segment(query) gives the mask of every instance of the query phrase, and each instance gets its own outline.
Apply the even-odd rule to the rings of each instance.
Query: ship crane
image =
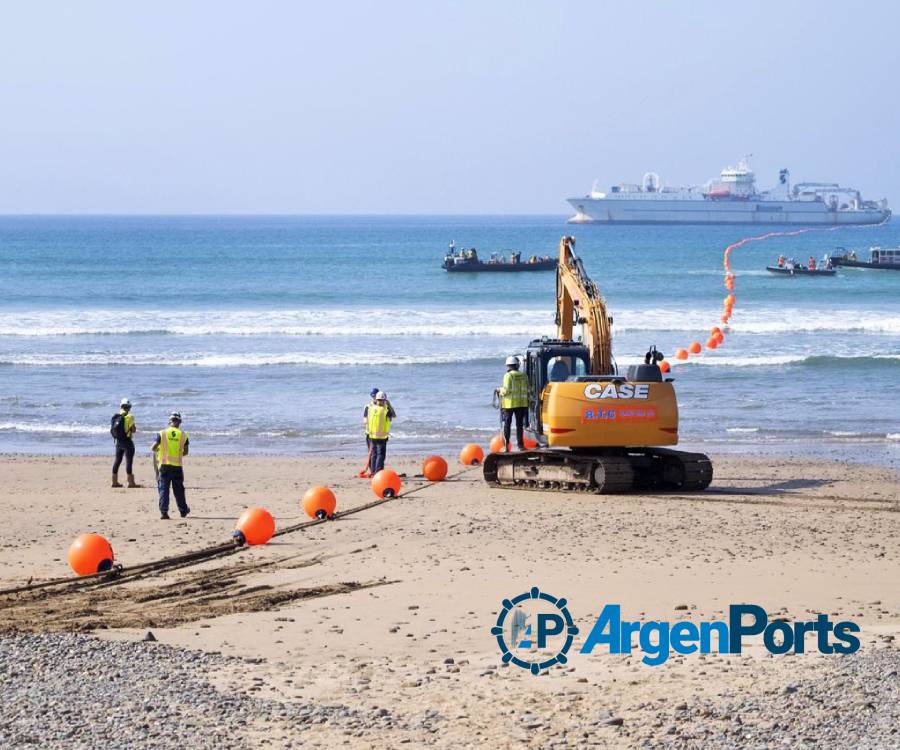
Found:
[[[557,338],[533,339],[525,352],[525,371],[529,387],[529,435],[539,444],[536,450],[489,454],[483,468],[485,480],[496,487],[612,493],[632,490],[683,491],[704,490],[712,480],[713,468],[708,456],[665,448],[678,443],[678,409],[671,377],[664,379],[658,364],[664,356],[650,346],[643,364],[629,367],[624,375],[618,372],[612,356],[611,319],[597,284],[588,277],[582,261],[574,254],[574,237],[563,237],[560,243],[556,279],[556,310]],[[582,336],[577,341],[574,337],[577,324],[581,326]]]

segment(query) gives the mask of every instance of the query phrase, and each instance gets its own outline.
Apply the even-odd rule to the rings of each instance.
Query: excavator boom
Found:
[[[560,240],[557,273],[557,302],[556,319],[559,340],[572,341],[575,325],[581,324],[583,333],[583,339],[589,349],[591,374],[604,376],[613,372],[610,321],[605,303],[596,284],[587,276],[582,261],[574,253],[575,237],[565,236]]]

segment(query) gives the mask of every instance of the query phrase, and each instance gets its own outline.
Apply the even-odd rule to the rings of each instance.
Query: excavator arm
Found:
[[[587,276],[581,260],[574,254],[575,237],[565,236],[560,242],[556,289],[557,293],[556,322],[558,329],[558,338],[567,341],[574,340],[573,331],[576,324],[582,325],[583,341],[590,352],[591,375],[608,375],[614,372],[612,356],[610,321],[605,303],[596,284]]]

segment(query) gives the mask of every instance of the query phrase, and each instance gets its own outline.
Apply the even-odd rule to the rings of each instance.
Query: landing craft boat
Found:
[[[447,272],[516,272],[556,270],[556,261],[546,256],[539,257],[534,255],[523,261],[520,252],[509,251],[509,258],[501,253],[492,253],[487,261],[479,260],[476,248],[464,249],[457,252],[455,246],[452,242],[448,253],[445,257],[442,266]]]
[[[839,256],[832,256],[831,261],[834,266],[839,266],[855,268],[865,268],[885,270],[900,270],[900,248],[888,248],[872,247],[870,251],[870,261],[860,261],[857,257],[855,251],[845,252]]]
[[[679,187],[664,185],[657,174],[648,171],[640,184],[620,183],[605,191],[595,184],[591,192],[585,196],[567,199],[576,212],[569,223],[680,224],[852,225],[877,224],[885,221],[892,215],[885,200],[864,200],[858,190],[835,183],[807,182],[791,185],[789,171],[783,168],[779,174],[779,184],[773,189],[757,191],[754,174],[745,158],[735,167],[726,167],[717,179],[697,186]]]

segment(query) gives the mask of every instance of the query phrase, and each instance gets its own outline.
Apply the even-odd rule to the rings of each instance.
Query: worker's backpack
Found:
[[[126,432],[124,414],[118,413],[111,418],[110,435],[117,441],[125,441],[129,438]]]

